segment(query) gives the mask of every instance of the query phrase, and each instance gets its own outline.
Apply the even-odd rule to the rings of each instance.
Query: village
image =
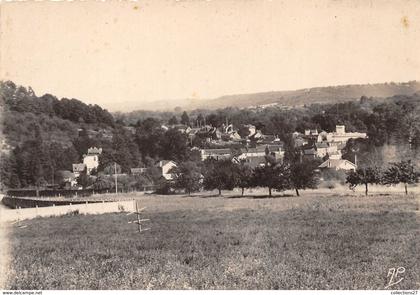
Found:
[[[216,147],[224,146],[220,148],[206,148],[192,147],[191,151],[198,153],[201,161],[205,161],[209,159],[220,160],[229,160],[237,164],[241,163],[251,168],[264,166],[267,162],[267,156],[271,156],[278,162],[283,162],[285,151],[284,143],[275,135],[265,135],[253,125],[245,125],[248,131],[246,136],[241,137],[236,128],[231,124],[224,124],[219,128],[208,125],[192,128],[183,124],[174,124],[172,125],[162,125],[161,128],[166,131],[173,128],[186,136],[191,144],[197,136],[204,137],[206,142]],[[353,139],[367,139],[366,133],[358,132],[346,132],[344,125],[336,125],[336,131],[330,132],[306,129],[304,133],[294,132],[292,136],[294,147],[300,151],[300,160],[315,160],[322,161],[317,170],[328,170],[355,171],[357,167],[356,159],[352,162],[342,158],[342,151],[345,147],[348,140]],[[71,171],[61,171],[64,176],[61,185],[67,188],[82,188],[77,181],[82,172],[93,176],[99,167],[102,148],[98,147],[90,147],[83,156],[83,163],[74,163]],[[155,162],[154,167],[134,167],[130,169],[130,175],[146,175],[151,168],[158,168],[161,178],[171,182],[174,178],[172,170],[177,167],[177,162],[172,159],[166,159]],[[110,167],[106,173],[115,177],[123,177],[129,174],[120,172],[119,164],[115,163],[114,167]]]

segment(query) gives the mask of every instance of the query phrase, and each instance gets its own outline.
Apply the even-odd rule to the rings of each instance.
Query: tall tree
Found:
[[[252,185],[256,187],[267,187],[269,191],[269,196],[272,197],[272,190],[275,189],[281,191],[288,189],[290,186],[289,182],[290,176],[289,174],[290,172],[286,164],[271,164],[267,163],[266,165],[257,167],[253,170]]]
[[[180,163],[177,167],[172,168],[170,172],[174,175],[174,187],[180,189],[184,189],[190,196],[192,192],[198,191],[202,185],[202,176],[200,172],[200,168],[197,165],[197,163],[190,161]]]
[[[205,161],[204,168],[204,180],[203,184],[205,189],[213,190],[217,189],[220,196],[222,191],[223,190],[232,190],[235,186],[235,175],[234,166],[230,159],[218,160],[210,159]]]
[[[181,124],[183,124],[189,126],[190,124],[190,120],[188,115],[186,111],[184,111],[181,116]]]
[[[173,116],[168,120],[168,124],[170,125],[174,125],[178,124],[178,120],[175,115]]]
[[[317,184],[317,180],[315,170],[318,165],[318,163],[314,161],[303,160],[302,162],[295,162],[289,165],[288,169],[290,169],[290,181],[291,187],[295,189],[297,196],[299,196],[299,189],[316,188]]]
[[[245,188],[251,187],[252,185],[251,181],[252,179],[252,168],[244,163],[239,163],[234,166],[235,170],[234,171],[235,182],[235,186],[241,188],[241,194],[243,197]]]
[[[160,140],[160,156],[164,159],[179,161],[183,161],[187,158],[189,153],[188,144],[188,139],[186,135],[175,129],[168,129]]]

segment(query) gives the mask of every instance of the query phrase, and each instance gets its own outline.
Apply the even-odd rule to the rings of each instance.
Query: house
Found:
[[[294,138],[294,146],[297,147],[301,147],[308,144],[308,140],[301,137],[296,137],[298,138]]]
[[[320,165],[319,166],[320,169],[332,169],[336,170],[355,171],[357,167],[354,163],[353,163],[347,160],[341,159],[328,159]]]
[[[188,126],[183,124],[173,124],[175,125],[171,125],[170,128],[175,129],[181,133],[186,134],[187,134],[191,131],[191,127]]]
[[[252,136],[250,135],[249,134],[248,138],[253,141],[258,141],[256,142],[263,140],[264,135],[262,133],[260,130],[256,130],[256,131]]]
[[[317,138],[317,142],[332,142],[333,140],[333,135],[332,133],[328,133],[324,131],[323,131],[319,133]]]
[[[306,129],[304,132],[305,136],[318,136],[318,130],[316,129]]]
[[[238,156],[234,157],[234,162],[243,162],[247,164],[253,168],[257,166],[264,165],[266,162],[266,156],[273,156],[277,160],[281,160],[284,156],[284,152],[281,145],[259,145],[254,148],[247,148],[241,149],[241,153]]]
[[[79,177],[82,172],[86,169],[86,165],[82,163],[75,163],[77,164],[72,164],[72,169],[73,173],[76,178]]]
[[[97,168],[99,165],[99,156],[102,152],[102,148],[99,148],[93,147],[88,149],[88,153],[85,155],[83,155],[83,164],[85,164],[86,165],[87,173],[88,174],[90,175],[93,169],[97,169]]]
[[[200,150],[201,154],[201,160],[203,161],[207,159],[212,158],[216,160],[225,159],[229,159],[232,155],[232,153],[230,149],[223,148],[225,149],[202,149]]]
[[[332,140],[333,142],[337,142],[346,143],[349,139],[366,138],[367,138],[367,134],[366,133],[356,132],[346,132],[345,130],[345,126],[343,125],[336,125],[336,131],[332,133]]]
[[[326,142],[318,142],[316,143],[315,144],[316,155],[318,158],[322,158],[326,156],[331,154],[335,154],[338,152],[337,147],[336,145],[331,145]]]
[[[253,136],[257,131],[256,128],[256,126],[249,124],[243,126],[247,128],[248,128],[249,132],[248,138],[249,137]]]
[[[167,180],[172,180],[174,177],[172,173],[170,173],[170,170],[176,167],[177,167],[177,165],[174,161],[168,160],[161,160],[163,161],[159,161],[157,167],[161,169],[162,177],[166,179]]]
[[[76,177],[75,174],[70,171],[66,170],[58,170],[56,174],[57,181],[59,182],[59,186],[67,188],[70,188],[77,185]]]
[[[243,154],[237,156],[232,159],[232,162],[237,163],[235,164],[243,163],[253,169],[253,168],[261,166],[264,166],[266,163],[266,155],[255,156],[247,157]]]

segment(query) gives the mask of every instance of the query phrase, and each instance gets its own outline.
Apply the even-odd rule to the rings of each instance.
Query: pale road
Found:
[[[6,285],[7,274],[9,270],[9,250],[8,237],[7,224],[0,221],[0,289],[5,289]],[[4,205],[0,203],[0,215],[1,215],[4,210],[9,210],[11,209],[7,209]],[[4,195],[0,195],[0,202],[3,196]]]

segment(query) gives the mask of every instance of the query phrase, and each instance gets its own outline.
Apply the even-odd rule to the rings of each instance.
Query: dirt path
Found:
[[[9,254],[8,233],[8,229],[7,224],[0,221],[0,289],[5,289],[6,285],[7,274],[9,270]],[[8,210],[9,209],[5,208],[1,203],[0,206],[0,216],[4,210]],[[3,196],[0,196],[0,202],[2,197]]]

